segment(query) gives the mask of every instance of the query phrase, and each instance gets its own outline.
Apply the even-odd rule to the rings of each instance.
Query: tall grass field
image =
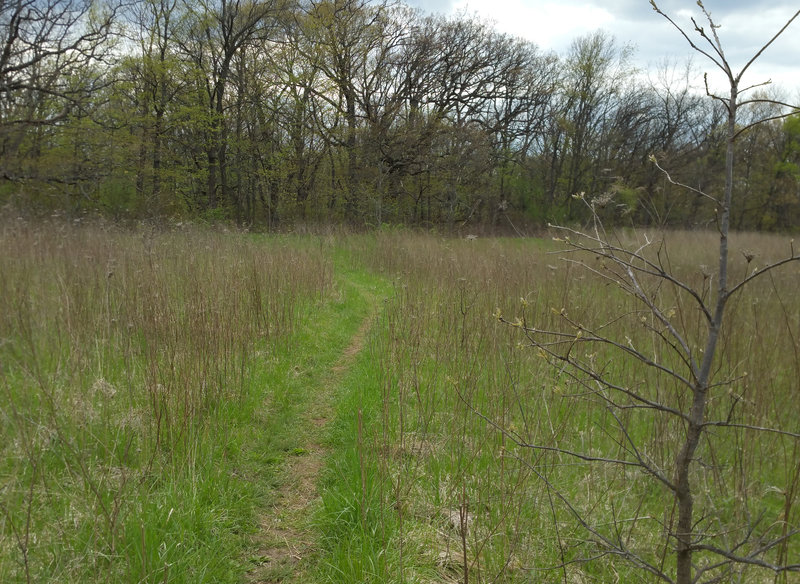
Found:
[[[677,369],[681,365],[656,336],[639,304],[595,271],[574,263],[551,238],[463,239],[402,231],[366,235],[272,236],[190,227],[164,229],[6,221],[0,229],[0,582],[522,582],[659,582],[636,558],[669,572],[674,564],[673,499],[664,486],[637,468],[607,461],[627,459],[632,448],[663,468],[674,459],[684,429],[679,419],[622,403],[614,410],[582,379],[532,347],[525,328],[559,331],[569,321],[607,334]],[[744,559],[769,538],[780,541],[761,554],[767,564],[800,564],[800,285],[800,267],[790,263],[738,294],[728,307],[708,417],[736,424],[709,428],[692,467],[696,514],[706,547],[696,552],[697,573],[722,582],[800,582],[800,575],[746,562],[719,568],[710,548],[728,548],[748,533],[760,535],[734,551]],[[324,428],[325,457],[306,520],[314,540],[293,569],[258,580],[253,575],[254,540],[280,486],[282,465],[306,449],[297,419],[327,399],[335,410]],[[679,410],[690,398],[671,378],[601,347],[577,342],[565,347],[618,383]],[[706,295],[714,290],[715,234],[673,231],[665,235],[671,271]],[[788,236],[733,234],[731,269],[736,278],[787,254]],[[654,292],[690,343],[701,344],[705,330],[701,316],[681,292],[665,287]],[[362,319],[367,327],[362,346],[345,347]],[[333,385],[314,373],[339,363]],[[612,552],[610,541],[632,551],[628,557]]]

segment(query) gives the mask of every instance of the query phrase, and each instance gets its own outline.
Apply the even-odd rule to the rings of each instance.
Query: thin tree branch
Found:
[[[694,42],[683,29],[682,27],[675,23],[671,17],[670,17],[659,8],[654,0],[649,1],[655,12],[662,16],[675,27],[688,43],[691,48],[703,55],[719,67],[721,70],[726,71],[722,64],[713,56],[704,50],[697,46]],[[703,30],[698,28],[695,22],[696,29],[699,31]],[[716,47],[712,46],[717,53]],[[704,34],[702,35],[708,40]]]
[[[661,166],[654,155],[650,155],[650,160],[656,167],[666,178],[671,184],[687,190],[691,192],[707,199],[715,203],[718,203],[717,199],[703,191],[680,182],[673,179],[668,171]]]
[[[735,81],[737,85],[743,75],[746,71],[764,52],[768,47],[772,45],[775,40],[783,34],[783,33],[800,14],[800,10],[798,10],[770,40],[748,61],[735,78]]]
[[[766,427],[747,424],[734,423],[726,421],[707,421],[702,425],[712,427],[722,427],[752,430],[761,432],[772,433],[794,438],[800,439],[800,433],[792,432],[775,428]]]
[[[768,273],[781,266],[792,262],[800,260],[800,255],[795,255],[792,249],[792,255],[788,257],[773,263],[759,270],[755,271],[749,276],[748,276],[728,290],[727,294],[728,298],[741,289],[747,284],[763,275]]]
[[[793,115],[797,112],[794,111],[761,119],[755,122],[749,124],[745,126],[739,130],[734,134],[734,141],[741,134],[745,132],[753,127],[761,124],[768,121],[775,120],[784,119]]]

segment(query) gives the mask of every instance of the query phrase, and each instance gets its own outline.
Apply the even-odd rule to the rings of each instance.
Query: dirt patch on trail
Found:
[[[351,365],[354,360],[356,355],[363,349],[367,334],[372,326],[373,319],[369,317],[362,322],[360,327],[351,340],[348,346],[343,352],[336,364],[332,368],[332,372],[339,373],[345,370]]]
[[[260,518],[260,530],[253,539],[258,551],[250,558],[252,566],[247,575],[246,581],[250,584],[271,584],[281,582],[303,582],[304,563],[316,553],[315,534],[308,519],[320,494],[318,490],[318,481],[327,451],[319,441],[333,413],[332,391],[338,379],[352,364],[363,347],[373,319],[367,317],[330,371],[329,378],[323,381],[319,394],[315,396],[313,411],[306,411],[298,422],[298,430],[304,436],[302,447],[295,449],[287,459],[281,473],[280,485],[276,492],[273,504]]]
[[[308,515],[319,495],[317,489],[317,480],[323,465],[324,451],[318,446],[313,446],[304,452],[292,455],[285,465],[281,482],[273,506],[259,519],[260,529],[256,537],[259,549],[251,560],[253,566],[248,575],[247,582],[263,584],[268,584],[286,581],[295,574],[303,559],[310,557],[314,552],[314,533],[308,526]]]

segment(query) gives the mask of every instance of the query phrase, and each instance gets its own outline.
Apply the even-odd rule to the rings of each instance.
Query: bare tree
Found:
[[[0,0],[0,145],[3,161],[14,155],[28,127],[53,124],[63,119],[97,87],[99,76],[93,74],[89,67],[105,57],[110,47],[108,42],[118,5],[110,3],[99,9],[91,0]],[[8,170],[0,167],[0,173],[7,177]]]
[[[230,88],[232,68],[235,57],[253,43],[265,43],[278,34],[278,22],[285,3],[281,0],[260,0],[251,2],[242,0],[204,0],[200,2],[184,2],[191,22],[188,37],[182,47],[182,51],[204,77],[203,81],[204,99],[208,108],[209,117],[206,150],[208,163],[207,186],[207,205],[210,210],[216,208],[220,201],[228,204],[230,197],[228,179],[228,126],[226,122],[227,94]]]
[[[146,207],[154,212],[163,209],[161,203],[165,144],[169,127],[170,106],[185,88],[187,75],[182,70],[175,54],[177,46],[176,35],[179,31],[182,16],[178,0],[148,0],[131,5],[129,13],[131,39],[140,47],[141,54],[130,59],[127,68],[133,79],[134,90],[130,92],[132,100],[136,105],[140,115],[141,135],[136,177],[136,191],[147,203]],[[145,181],[150,174],[151,187],[145,189]]]
[[[297,22],[302,39],[297,45],[299,52],[313,67],[318,78],[316,87],[311,88],[311,93],[335,113],[328,123],[319,126],[329,146],[327,151],[334,152],[332,146],[343,148],[345,170],[339,180],[343,183],[344,197],[344,220],[354,224],[359,218],[359,196],[361,175],[364,165],[360,159],[359,136],[364,126],[363,119],[375,116],[372,91],[379,91],[388,58],[400,40],[401,30],[393,23],[392,4],[384,0],[373,2],[362,0],[310,0],[303,4]]]
[[[743,251],[745,270],[733,272],[729,244],[731,205],[734,189],[734,153],[737,138],[764,118],[743,126],[738,123],[739,108],[763,104],[764,96],[742,97],[754,87],[741,87],[742,78],[749,68],[800,15],[800,10],[737,72],[732,68],[717,34],[718,26],[700,1],[705,27],[692,18],[693,32],[687,32],[651,1],[654,10],[669,21],[697,52],[722,71],[728,83],[729,95],[707,94],[722,105],[727,114],[724,187],[717,196],[683,184],[691,196],[707,199],[715,204],[718,239],[716,270],[705,269],[700,281],[674,269],[666,238],[642,238],[633,246],[606,230],[597,212],[607,197],[575,196],[588,207],[594,220],[587,230],[559,227],[570,253],[566,258],[622,291],[635,306],[609,323],[585,324],[562,309],[556,320],[562,325],[543,329],[529,323],[527,316],[513,323],[522,329],[531,345],[582,390],[582,397],[604,405],[618,440],[617,454],[577,451],[555,444],[529,444],[519,434],[503,430],[520,445],[539,452],[550,451],[591,463],[639,469],[669,493],[662,529],[666,540],[662,551],[674,550],[673,563],[634,546],[615,517],[611,531],[601,528],[565,494],[548,482],[578,524],[586,530],[602,553],[622,557],[662,581],[683,584],[720,581],[743,569],[766,570],[777,575],[800,571],[800,562],[785,551],[800,532],[800,527],[791,523],[790,511],[796,494],[796,485],[781,490],[786,500],[784,508],[767,517],[719,519],[713,528],[707,515],[696,513],[698,450],[704,442],[708,451],[738,431],[793,441],[796,449],[800,434],[778,423],[750,421],[738,415],[743,402],[730,391],[737,378],[736,370],[726,370],[721,361],[724,330],[739,332],[729,307],[733,299],[758,280],[773,278],[777,268],[800,260],[800,253],[788,242],[785,255],[754,270],[753,255]],[[641,414],[661,421],[653,427],[669,428],[646,443],[633,420]],[[619,362],[631,363],[641,374],[638,381],[626,380],[612,364]],[[650,343],[646,348],[629,337],[636,327],[646,330]],[[770,118],[790,115],[795,108],[779,103],[784,109]],[[650,372],[657,388],[639,380]],[[672,181],[669,174],[653,156],[651,161]],[[695,325],[687,313],[700,314]],[[727,407],[711,406],[726,398]],[[670,441],[669,447],[661,447],[658,442]],[[602,363],[596,355],[607,355]],[[660,446],[665,454],[655,454]]]

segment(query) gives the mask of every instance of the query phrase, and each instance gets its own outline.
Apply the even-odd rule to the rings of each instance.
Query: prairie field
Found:
[[[0,582],[565,582],[660,582],[650,565],[668,575],[674,571],[674,501],[665,483],[631,462],[643,459],[669,476],[686,430],[678,413],[690,407],[691,396],[679,381],[686,365],[651,313],[604,274],[599,259],[587,253],[564,253],[564,242],[546,238],[456,238],[396,229],[366,234],[266,235],[188,226],[120,228],[104,224],[30,223],[20,220],[0,225]],[[706,432],[694,458],[691,477],[697,521],[695,561],[697,577],[725,582],[800,582],[797,570],[774,570],[770,566],[799,564],[800,552],[800,269],[794,261],[754,280],[730,299],[715,361]],[[643,249],[703,299],[715,291],[718,238],[714,233],[678,231]],[[683,288],[652,280],[648,292],[693,352],[703,345],[707,329],[696,299]],[[789,236],[739,233],[731,235],[730,279],[735,283],[793,252]],[[621,390],[612,396],[584,372],[569,369],[558,357],[571,354]],[[537,330],[567,335],[547,353],[530,345]],[[636,248],[662,234],[627,231],[619,243]],[[663,408],[645,407],[628,399],[625,390]],[[720,550],[742,561],[718,564]],[[632,351],[647,356],[650,366],[629,357]],[[608,342],[588,342],[601,333]]]

